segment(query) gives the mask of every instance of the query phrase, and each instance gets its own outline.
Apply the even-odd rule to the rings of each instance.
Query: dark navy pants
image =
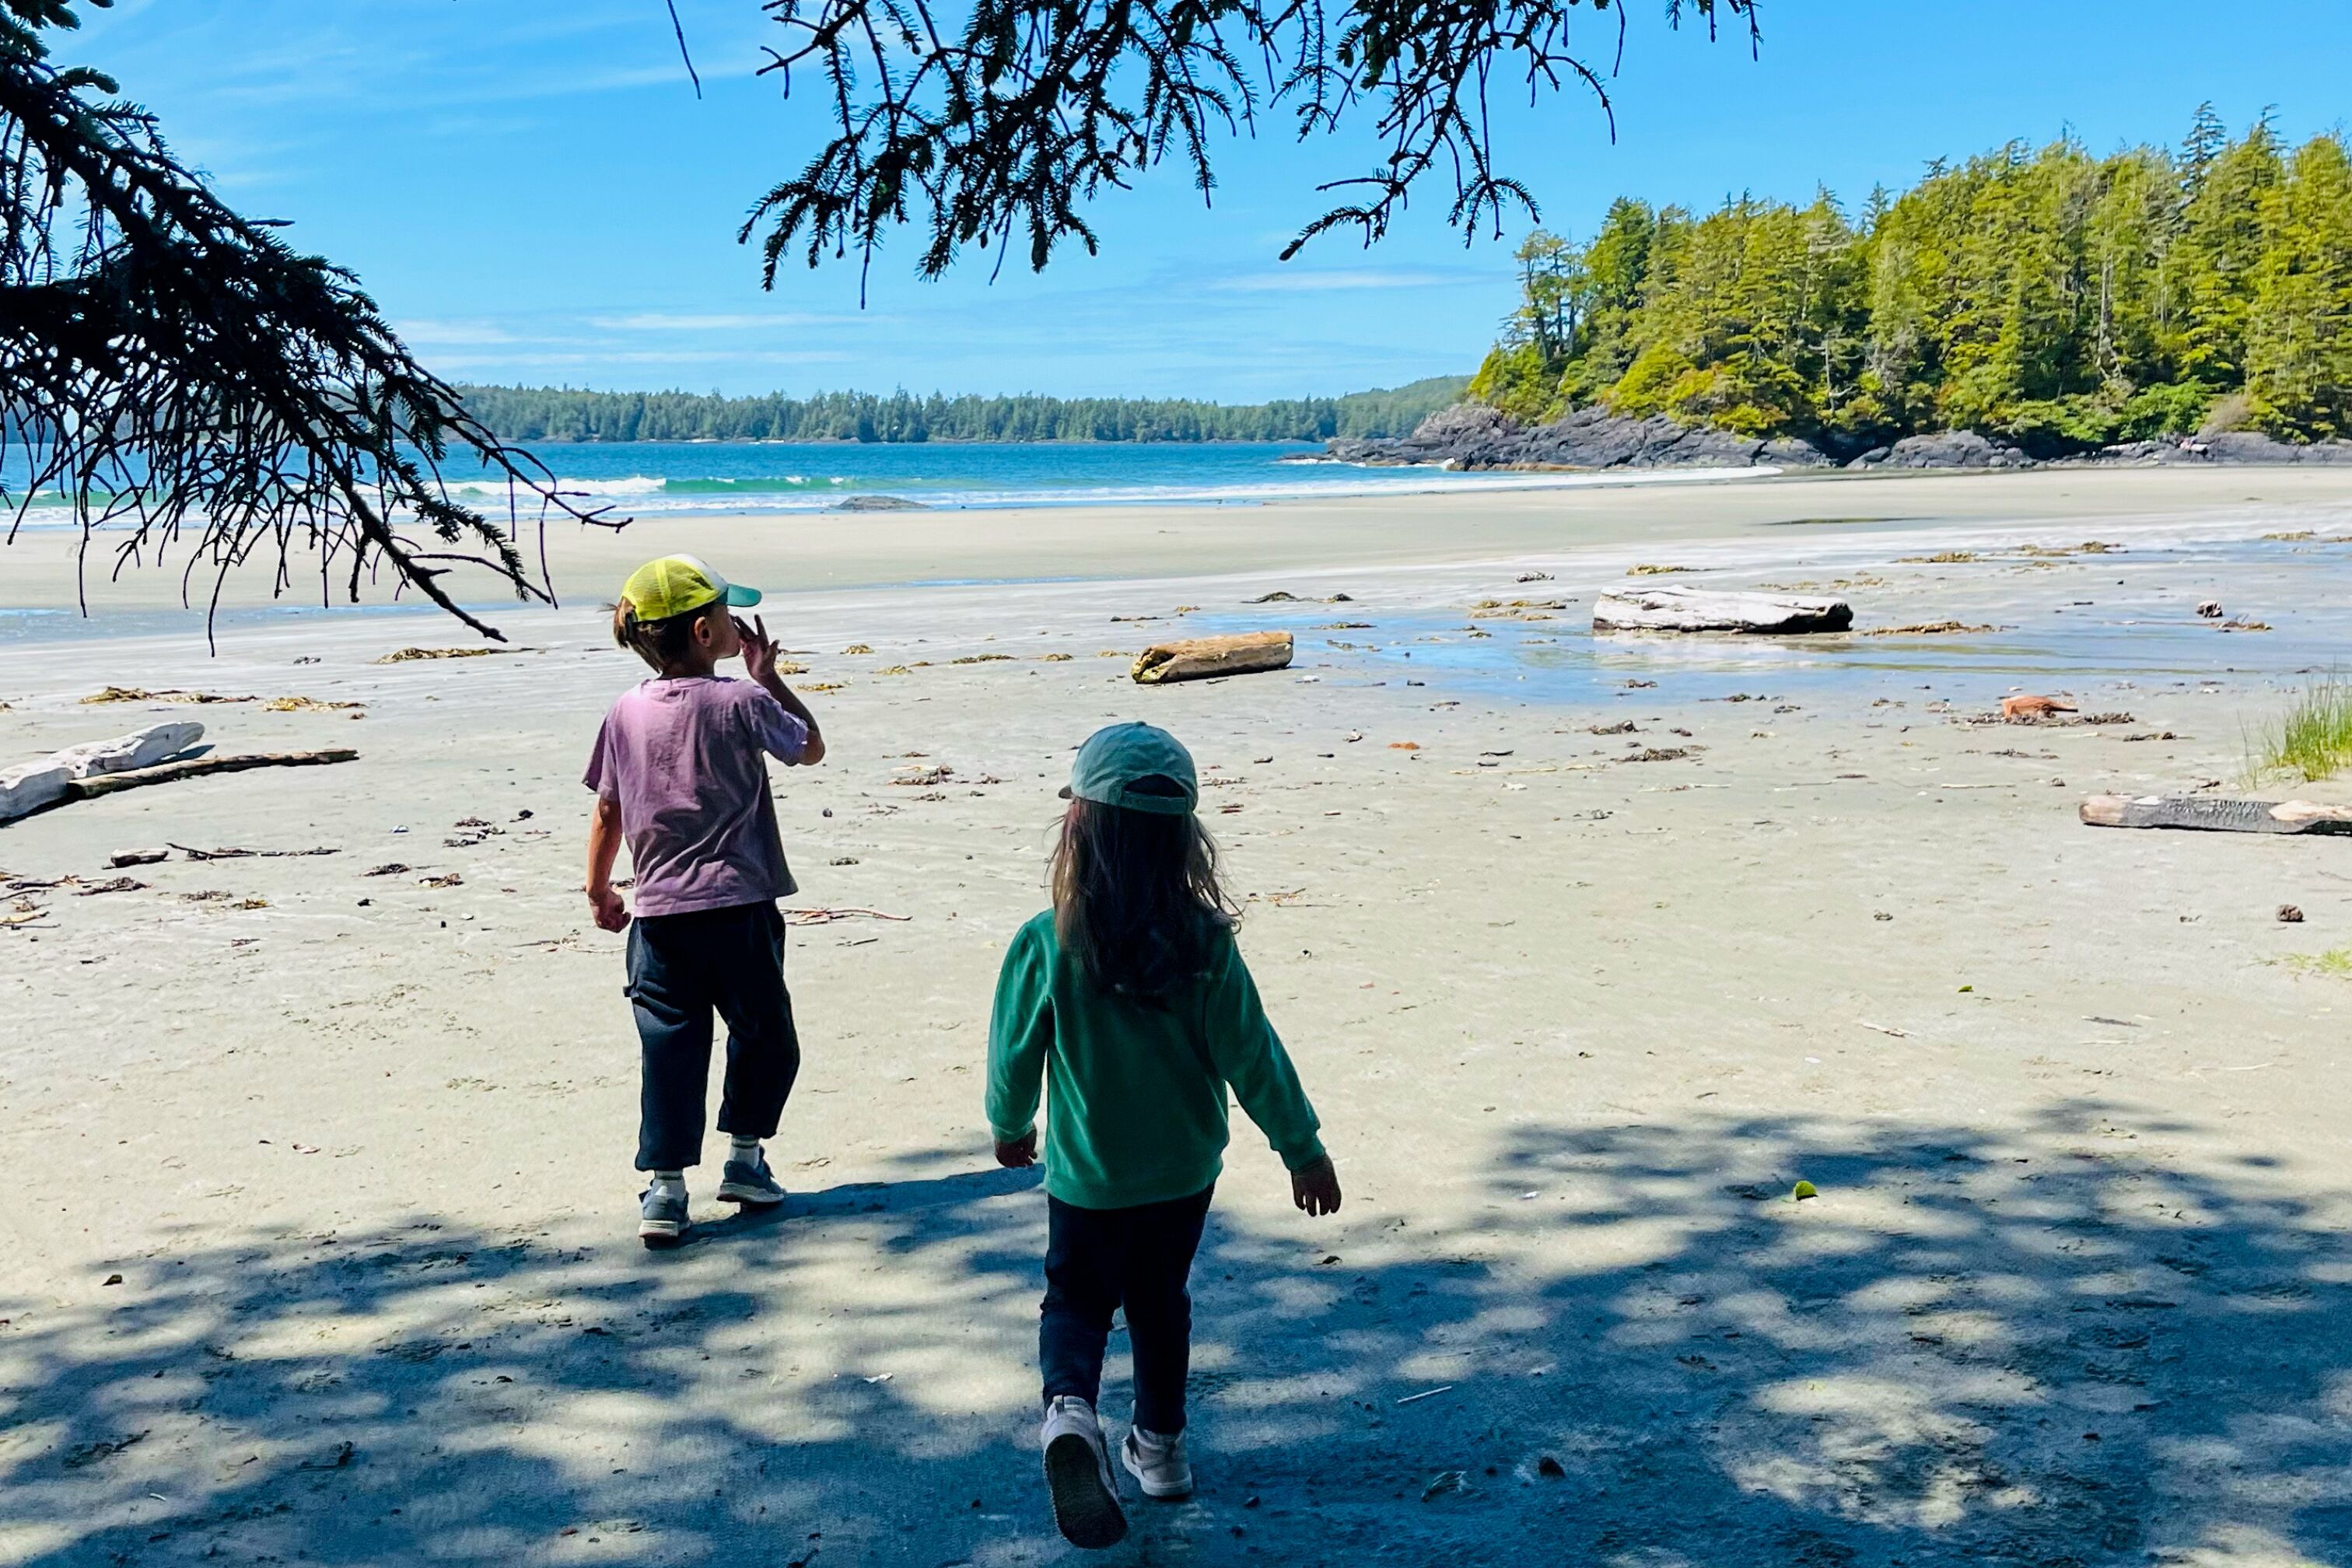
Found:
[[[639,918],[629,928],[627,987],[642,1047],[641,1119],[636,1169],[680,1170],[698,1163],[706,1128],[708,1085],[715,1013],[728,1026],[726,1066],[717,1126],[724,1133],[764,1139],[772,1137],[799,1068],[800,1052],[783,972],[784,924],[775,904],[763,902],[695,912]]]
[[[1185,1384],[1189,1367],[1191,1305],[1187,1284],[1214,1186],[1185,1198],[1116,1209],[1086,1209],[1048,1197],[1049,1227],[1040,1335],[1044,1397],[1076,1395],[1098,1407],[1104,1358],[1114,1310],[1124,1308],[1134,1366],[1134,1424],[1157,1434],[1171,1435],[1183,1430]]]

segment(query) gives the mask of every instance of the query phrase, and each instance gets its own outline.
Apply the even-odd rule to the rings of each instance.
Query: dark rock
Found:
[[[860,512],[898,511],[932,509],[926,503],[895,495],[856,495],[845,499],[829,510],[837,511]]]
[[[1469,470],[1775,467],[1780,468],[2025,469],[2042,465],[2014,444],[1967,430],[1918,435],[1857,452],[1853,438],[1824,437],[1822,446],[1789,436],[1762,440],[1658,416],[1631,419],[1589,405],[1546,425],[1526,427],[1491,406],[1465,403],[1433,413],[1405,437],[1383,439],[1333,438],[1322,453],[1285,460],[1391,466],[1426,465]],[[2172,437],[2121,443],[2094,453],[2052,459],[2067,466],[2169,466],[2213,463],[2260,464],[2352,463],[2352,441],[2291,445],[2257,433],[2234,432],[2201,437]]]
[[[1706,428],[1692,428],[1682,432],[1654,458],[1660,466],[1749,467],[1759,461],[1764,443],[1759,439]]]
[[[2352,464],[2352,442],[2337,440],[2302,445],[2287,443],[2256,432],[2231,432],[2194,437],[2171,437],[2111,445],[2095,455],[2068,461],[2101,465],[2169,466],[2209,464],[2245,465]]]
[[[1549,425],[1524,428],[1496,410],[1465,404],[1433,414],[1408,437],[1386,441],[1341,439],[1328,442],[1322,459],[1380,465],[1435,464],[1464,469],[1530,468],[1598,469],[1670,467],[1747,467],[1761,462],[1790,467],[1822,467],[1829,460],[1809,443],[1786,437],[1771,442],[1658,416],[1637,419],[1617,416],[1597,407],[1580,409]]]
[[[2208,461],[2206,449],[2201,443],[2173,438],[2121,443],[2105,447],[2094,458],[2074,460],[2122,466],[2174,466]]]
[[[1427,416],[1404,441],[1408,446],[1448,448],[1514,436],[1520,426],[1499,410],[1487,405],[1465,403],[1454,405]]]
[[[1819,448],[1803,440],[1786,437],[1773,438],[1763,443],[1757,460],[1780,467],[1809,468],[1834,467],[1835,459]]]
[[[2224,463],[2293,463],[2300,460],[2301,449],[2277,441],[2269,436],[2253,432],[2226,432],[2200,438],[2208,460]]]
[[[1482,405],[1460,404],[1427,416],[1410,436],[1391,439],[1335,439],[1327,443],[1325,458],[1330,460],[1381,466],[1438,464],[1453,467],[1503,467],[1513,461],[1521,434],[1520,426],[1498,410]]]
[[[2237,464],[2315,464],[2330,465],[2352,463],[2352,443],[2339,440],[2298,444],[2281,442],[2265,435],[2252,432],[2230,432],[2199,438],[2209,461]]]
[[[1905,437],[1895,443],[1883,461],[1885,467],[1901,468],[1953,468],[1957,469],[2021,468],[2034,467],[2033,460],[2016,447],[1998,445],[1974,431],[1948,431]]]

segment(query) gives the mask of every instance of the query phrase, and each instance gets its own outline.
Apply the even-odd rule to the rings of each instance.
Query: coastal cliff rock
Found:
[[[2352,443],[2340,440],[2298,445],[2282,442],[2258,432],[2230,432],[2180,440],[2148,440],[2121,444],[2103,449],[2099,460],[2111,463],[2168,466],[2220,463],[2231,464],[2352,464]]]
[[[1410,436],[1388,440],[1336,439],[1327,443],[1326,459],[1381,466],[1427,464],[1467,469],[1665,468],[1670,467],[1739,468],[1759,464],[1813,468],[1831,466],[1832,459],[1807,442],[1785,437],[1768,441],[1656,416],[1636,419],[1615,416],[1597,407],[1581,408],[1553,423],[1524,427],[1492,407],[1465,404],[1431,415]]]
[[[1381,439],[1332,438],[1319,457],[1292,460],[1344,462],[1374,466],[1425,465],[1471,470],[1772,467],[1780,469],[2012,470],[2048,466],[2121,466],[2220,464],[2352,464],[2352,442],[2337,441],[2298,446],[2250,431],[2126,443],[2076,456],[2038,460],[2019,447],[1969,430],[1909,436],[1842,461],[1805,439],[1785,437],[1765,440],[1663,417],[1628,418],[1589,406],[1548,424],[1526,427],[1491,406],[1463,403],[1429,416],[1407,437]]]

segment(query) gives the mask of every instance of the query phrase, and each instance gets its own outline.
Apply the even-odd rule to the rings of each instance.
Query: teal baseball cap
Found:
[[[1059,792],[1062,798],[1076,798],[1108,805],[1160,815],[1190,815],[1198,804],[1197,776],[1192,754],[1171,733],[1148,723],[1138,721],[1108,726],[1096,731],[1080,747],[1074,761],[1070,784]]]

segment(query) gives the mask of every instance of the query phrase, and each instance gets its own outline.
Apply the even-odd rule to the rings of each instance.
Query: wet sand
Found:
[[[1246,918],[1243,942],[1320,1111],[1349,1194],[1336,1221],[1297,1216],[1275,1159],[1241,1122],[1196,1280],[1195,1501],[1145,1508],[1114,1561],[1583,1563],[2336,1563],[2352,1542],[2352,1266],[2342,1019],[2352,864],[2341,841],[2093,831],[2074,817],[2081,795],[2236,784],[2255,726],[2352,631],[2352,482],[2314,472],[2234,470],[1826,481],[1189,510],[869,516],[763,528],[735,518],[551,539],[570,609],[504,617],[518,653],[381,666],[394,647],[463,644],[461,629],[407,613],[239,620],[215,659],[144,578],[94,627],[0,644],[0,739],[10,757],[192,714],[224,751],[355,744],[361,762],[130,791],[0,828],[10,909],[47,913],[0,933],[0,1142],[21,1182],[0,1223],[0,1562],[343,1561],[1030,1563],[1061,1561],[1030,1449],[1042,1202],[1032,1179],[991,1169],[978,1108],[989,988],[1004,937],[1042,902],[1041,858],[1070,748],[1099,721],[1150,716],[1192,743]],[[781,1218],[729,1218],[696,1173],[698,1241],[650,1256],[633,1238],[635,1066],[618,953],[579,898],[582,758],[604,704],[635,675],[592,605],[636,558],[683,546],[766,583],[834,756],[778,784],[802,913],[789,963],[808,1061],[772,1158],[796,1197]],[[1863,632],[1950,618],[1990,633],[1707,643],[1591,637],[1591,598],[1643,563],[1712,585],[1810,584],[1849,595]],[[1123,658],[1159,637],[1252,625],[1298,632],[1291,672],[1158,691],[1131,686]],[[360,710],[80,703],[106,684],[363,703]],[[2030,728],[1972,723],[2019,686],[2129,721]],[[61,602],[54,542],[19,541],[5,596],[21,608]],[[105,869],[117,848],[335,850]],[[2206,597],[2270,631],[2223,632],[2193,615]]]

